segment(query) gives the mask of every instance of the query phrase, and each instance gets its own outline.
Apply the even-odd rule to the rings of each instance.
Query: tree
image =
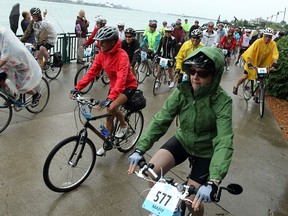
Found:
[[[278,66],[276,70],[276,71],[270,73],[269,75],[269,79],[267,79],[267,82],[266,89],[269,95],[274,96],[281,99],[285,99],[288,100],[288,36],[284,36],[277,42],[277,46],[279,53]]]

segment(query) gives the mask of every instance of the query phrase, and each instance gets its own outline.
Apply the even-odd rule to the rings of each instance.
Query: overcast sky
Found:
[[[120,4],[131,8],[144,10],[146,11],[159,12],[179,14],[183,14],[191,16],[203,17],[206,18],[217,19],[220,14],[221,20],[226,19],[230,21],[234,19],[234,16],[239,19],[246,19],[248,20],[260,17],[264,19],[270,18],[267,20],[271,21],[271,15],[275,15],[272,20],[272,21],[276,22],[276,15],[278,11],[284,11],[279,13],[277,20],[278,22],[283,20],[284,12],[286,6],[286,10],[285,21],[288,22],[288,0],[229,0],[197,0],[143,0],[111,0],[107,1],[103,0],[83,0],[86,2],[108,3]]]

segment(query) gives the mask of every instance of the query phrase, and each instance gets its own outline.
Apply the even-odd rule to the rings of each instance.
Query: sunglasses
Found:
[[[132,38],[132,36],[127,36],[127,35],[124,37],[128,38]]]
[[[194,36],[192,36],[192,39],[199,40],[200,40],[200,37]]]
[[[201,78],[206,78],[212,75],[211,74],[209,71],[208,71],[204,69],[199,69],[199,67],[197,71],[195,68],[196,67],[191,67],[191,66],[187,68],[185,69],[187,70],[183,70],[187,73],[185,74],[192,75],[194,76],[197,72],[197,75]]]

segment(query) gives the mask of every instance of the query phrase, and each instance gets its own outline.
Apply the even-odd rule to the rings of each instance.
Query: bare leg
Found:
[[[248,77],[248,75],[247,74],[243,74],[237,82],[236,86],[234,87],[238,88]]]
[[[171,82],[174,82],[174,77],[173,68],[169,67],[168,66],[168,71],[169,77]]]

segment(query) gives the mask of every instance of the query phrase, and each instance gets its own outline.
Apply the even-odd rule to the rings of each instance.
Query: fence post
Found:
[[[70,61],[70,59],[68,55],[67,48],[69,37],[68,38],[65,32],[63,39],[62,53],[63,61],[65,63],[71,62]]]

